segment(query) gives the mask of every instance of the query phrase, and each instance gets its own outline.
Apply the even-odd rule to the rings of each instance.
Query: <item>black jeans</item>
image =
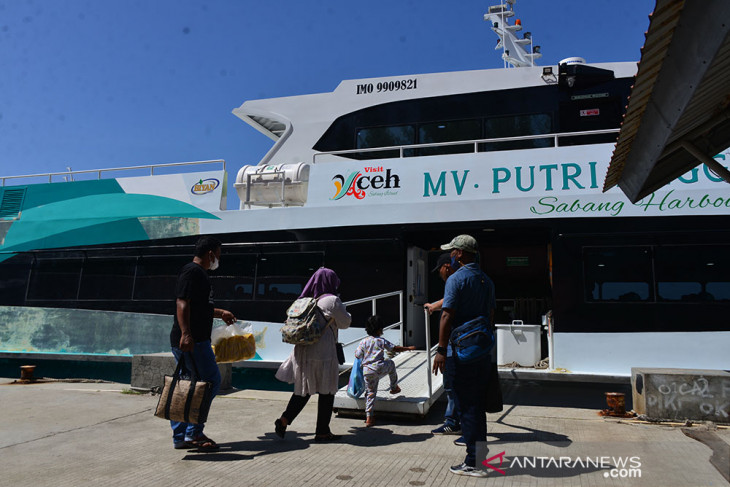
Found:
[[[468,466],[474,467],[476,462],[476,441],[486,441],[487,426],[486,421],[486,401],[488,374],[491,359],[488,355],[485,359],[467,364],[461,364],[454,358],[454,367],[445,369],[447,374],[452,374],[453,387],[461,413],[461,424],[462,432],[466,446],[466,457],[464,461]]]
[[[319,394],[317,417],[317,421],[315,435],[327,435],[331,433],[329,426],[333,410],[334,398],[334,394]],[[301,412],[311,396],[310,395],[302,396],[293,394],[290,399],[285,412],[281,415],[286,419],[288,424],[291,424],[298,415]]]

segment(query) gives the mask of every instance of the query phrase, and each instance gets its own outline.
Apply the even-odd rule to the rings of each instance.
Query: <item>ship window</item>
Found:
[[[364,128],[357,130],[356,139],[356,149],[387,147],[394,147],[406,145],[411,145],[416,143],[415,137],[416,131],[413,125],[402,125],[396,126]],[[395,149],[393,150],[384,150],[362,153],[358,155],[358,159],[369,159],[392,158],[399,157],[399,150]],[[412,156],[414,153],[412,149],[406,149],[403,156]]]
[[[485,119],[485,138],[491,139],[495,138],[514,137],[552,133],[552,120],[550,114],[539,113],[524,115],[512,115]],[[480,144],[480,151],[510,150],[549,147],[553,146],[553,138],[547,137],[545,138],[500,142],[492,142]]]
[[[174,300],[176,282],[179,271],[185,264],[191,261],[191,257],[188,255],[184,256],[146,256],[140,259],[137,266],[137,274],[134,291],[134,299],[143,300]]]
[[[257,258],[256,254],[230,254],[226,251],[221,258],[221,265],[219,269],[210,273],[210,280],[213,288],[215,300],[249,300],[253,298],[253,285]]]
[[[293,300],[298,298],[310,277],[323,263],[323,254],[319,252],[299,252],[295,253],[274,253],[260,254],[257,265],[256,280],[256,300]]]
[[[0,304],[7,305],[18,305],[22,303],[25,298],[26,291],[28,286],[29,271],[31,267],[33,259],[32,254],[26,253],[20,253],[2,262],[2,278],[0,278]]]
[[[653,286],[651,249],[647,247],[608,247],[606,248],[585,248],[583,258],[586,289],[586,302],[640,302],[653,301]]]
[[[134,279],[136,259],[132,258],[89,258],[84,265],[79,295],[79,299],[89,300],[110,299],[131,299]]]
[[[657,248],[655,254],[655,264],[658,294],[658,300],[663,301],[702,302],[726,300],[730,299],[730,278],[728,278],[726,269],[730,268],[730,254],[727,247],[710,245],[694,246],[683,246],[662,246]]]
[[[481,124],[479,120],[458,120],[423,124],[419,126],[419,144],[427,144],[458,141],[463,140],[476,140],[481,138]],[[417,154],[422,156],[474,152],[474,144],[459,144],[455,145],[419,148]]]
[[[54,258],[38,257],[32,270],[28,293],[28,300],[76,300],[78,291],[82,262],[81,257]]]

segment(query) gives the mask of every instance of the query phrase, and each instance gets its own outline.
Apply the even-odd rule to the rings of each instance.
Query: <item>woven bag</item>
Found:
[[[181,378],[182,367],[184,363],[184,353],[177,364],[175,371],[172,376],[165,375],[163,387],[154,416],[164,419],[186,423],[201,424],[206,422],[211,402],[211,393],[212,385],[208,382],[198,380],[199,375],[193,359],[192,360],[193,379]]]

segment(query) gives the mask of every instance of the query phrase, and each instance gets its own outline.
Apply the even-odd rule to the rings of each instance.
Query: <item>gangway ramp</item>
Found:
[[[438,399],[443,392],[443,374],[435,376],[431,373],[427,351],[409,351],[399,353],[393,358],[398,375],[401,392],[394,395],[389,393],[390,381],[387,375],[380,379],[375,406],[375,412],[385,412],[412,415],[425,416],[434,402]],[[347,385],[338,391],[335,396],[334,407],[337,412],[365,412],[365,393],[356,400],[347,394]],[[429,374],[431,378],[430,385],[428,379]]]
[[[425,416],[434,402],[438,399],[443,392],[443,375],[434,376],[430,369],[430,363],[427,351],[410,351],[398,353],[393,359],[398,375],[401,392],[394,395],[389,393],[390,383],[388,376],[381,378],[375,403],[375,412],[386,412],[412,415]],[[347,394],[347,385],[338,391],[335,396],[334,407],[337,412],[365,412],[365,392],[359,399],[354,399]],[[427,376],[431,377],[430,384]]]

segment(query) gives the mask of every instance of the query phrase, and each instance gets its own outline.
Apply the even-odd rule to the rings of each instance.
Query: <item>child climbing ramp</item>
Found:
[[[399,352],[416,349],[412,346],[406,347],[395,345],[381,336],[384,328],[382,317],[375,315],[367,319],[366,330],[369,336],[360,342],[355,353],[355,357],[361,360],[366,390],[366,426],[371,426],[375,424],[374,415],[374,406],[380,379],[388,374],[390,381],[390,394],[397,394],[401,392],[398,382],[398,378],[394,362],[385,356],[386,352]]]

